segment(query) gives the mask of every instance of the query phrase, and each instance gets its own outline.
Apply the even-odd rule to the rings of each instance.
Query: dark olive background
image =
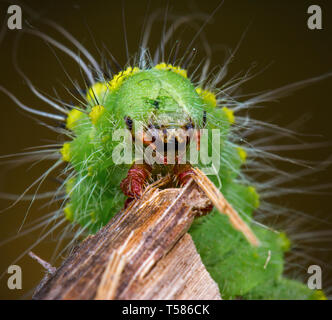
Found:
[[[253,61],[258,63],[258,70],[273,62],[268,69],[245,85],[245,93],[270,89],[332,71],[332,8],[331,1],[283,1],[227,0],[204,30],[208,41],[213,47],[222,44],[234,49],[245,29],[250,25],[248,31],[232,65],[231,74],[248,69]],[[102,42],[122,64],[126,62],[122,27],[121,2],[101,0],[87,1],[28,1],[29,5],[44,16],[57,22],[68,30],[93,53],[97,53],[90,32],[99,46]],[[303,88],[275,103],[267,103],[266,108],[253,111],[253,116],[264,121],[271,121],[283,127],[306,114],[308,119],[299,130],[304,133],[318,135],[314,137],[307,137],[306,142],[332,141],[331,104],[332,78]],[[56,134],[43,127],[20,110],[5,95],[1,94],[0,122],[1,155],[19,152],[25,148],[62,141]],[[24,36],[19,51],[19,63],[21,67],[37,87],[49,93],[55,88],[66,102],[70,100],[60,83],[71,86],[53,53],[43,42],[31,36]],[[12,61],[14,39],[22,31],[8,31],[0,47],[0,85],[5,86],[27,105],[49,111],[47,106],[31,94],[15,71]],[[309,223],[302,229],[293,232],[331,229],[331,195],[309,196],[301,194],[282,196],[277,202],[322,218],[326,221],[315,224]],[[0,167],[0,191],[19,194],[41,174],[49,164],[15,166],[5,163]],[[29,297],[31,290],[43,276],[42,268],[26,256],[18,262],[23,272],[23,291],[13,291],[6,288],[7,274],[0,281],[0,297],[9,299]],[[125,11],[130,53],[136,52],[148,2],[142,1],[125,1]],[[318,241],[307,242],[307,255],[320,259],[323,272],[323,289],[332,288],[331,271],[328,265],[332,260],[330,235],[324,242]],[[39,237],[39,230],[0,247],[0,272],[5,271],[15,258]],[[29,205],[25,203],[20,203],[0,215],[0,241],[16,233]],[[179,15],[194,12],[211,13],[220,1],[168,1],[170,12]],[[307,28],[307,7],[312,4],[319,4],[323,12],[323,30],[312,31]],[[331,154],[331,148],[287,152],[287,156],[309,160],[322,161]],[[300,185],[330,184],[332,175],[332,167],[303,180]],[[48,260],[55,245],[55,234],[33,249],[37,254]],[[73,61],[56,51],[69,74],[82,83],[79,70]],[[43,202],[38,202],[31,207],[27,223],[55,208],[42,208]],[[150,42],[154,48],[160,39],[162,25],[160,21],[153,30]],[[305,278],[308,265],[316,262],[310,259],[307,263],[299,262],[297,274]],[[63,39],[49,28],[37,22],[31,23],[58,40]],[[149,13],[166,6],[167,1],[151,1]],[[0,2],[0,19],[5,22],[8,3]],[[41,191],[53,189],[58,185],[51,179],[47,179]],[[183,41],[188,43],[196,32],[189,28],[183,35]],[[222,55],[217,52],[213,55],[212,65],[223,63]],[[11,202],[1,200],[0,209],[9,206]],[[31,21],[23,8],[23,19]],[[292,168],[283,164],[285,170]]]

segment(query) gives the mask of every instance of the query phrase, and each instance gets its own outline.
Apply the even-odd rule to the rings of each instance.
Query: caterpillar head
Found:
[[[133,132],[142,129],[142,139],[145,145],[155,144],[159,141],[165,143],[183,143],[189,141],[194,129],[202,128],[206,119],[206,111],[202,110],[204,106],[201,98],[193,85],[186,75],[186,71],[179,68],[164,64],[160,64],[151,69],[137,72],[126,80],[119,89],[114,105],[115,112],[120,115],[127,129]]]

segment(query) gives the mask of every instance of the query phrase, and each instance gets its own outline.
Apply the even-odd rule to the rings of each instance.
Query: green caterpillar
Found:
[[[174,126],[183,127],[189,122],[202,126],[203,110],[215,119],[213,124],[208,122],[207,126],[211,127],[223,128],[225,136],[228,127],[233,120],[233,113],[225,107],[221,109],[216,108],[216,99],[211,92],[204,91],[200,88],[195,88],[187,77],[185,70],[162,63],[148,70],[141,70],[131,67],[115,76],[111,81],[96,84],[88,90],[87,99],[90,105],[85,113],[76,109],[71,110],[67,118],[67,128],[73,131],[75,137],[71,143],[65,143],[61,151],[63,160],[69,162],[74,169],[74,176],[68,179],[67,188],[71,200],[65,209],[67,218],[94,232],[107,223],[113,215],[123,206],[124,198],[120,189],[120,183],[126,176],[130,165],[119,165],[113,161],[113,150],[119,143],[112,140],[112,133],[118,128],[126,128],[126,119],[132,119],[131,127],[138,123],[146,128],[153,117],[158,126],[167,126],[167,121],[171,120]],[[238,168],[243,158],[245,151],[235,147],[227,158]],[[158,102],[158,109],[153,103]],[[99,105],[92,105],[97,101]],[[222,178],[226,178],[226,173]]]
[[[113,133],[119,129],[132,130],[136,127],[141,126],[146,129],[151,125],[155,128],[190,128],[195,129],[220,130],[219,142],[220,150],[218,157],[220,167],[208,177],[221,191],[234,208],[250,226],[260,241],[260,247],[253,247],[246,241],[245,237],[231,226],[226,216],[220,214],[215,209],[206,216],[196,219],[189,231],[206,268],[219,286],[223,299],[325,299],[324,293],[319,290],[312,290],[298,280],[289,279],[283,275],[285,253],[291,249],[291,244],[285,233],[272,230],[255,223],[253,216],[254,211],[259,208],[261,200],[255,184],[241,170],[255,155],[249,147],[242,145],[238,134],[237,119],[234,114],[235,108],[239,103],[226,96],[213,82],[195,83],[187,70],[178,65],[159,60],[156,64],[141,54],[139,61],[106,79],[100,76],[96,79],[86,65],[78,59],[79,63],[90,82],[85,94],[83,103],[71,107],[57,106],[66,116],[48,114],[26,107],[5,89],[0,87],[2,91],[12,98],[20,107],[31,113],[65,122],[65,133],[68,138],[61,148],[52,153],[60,156],[54,167],[66,163],[63,173],[67,176],[60,189],[66,193],[61,210],[69,224],[81,226],[81,232],[94,233],[109,222],[112,217],[122,209],[126,201],[121,184],[126,178],[131,167],[137,159],[133,158],[132,163],[117,163],[113,151],[129,142],[114,139]],[[86,54],[82,47],[78,47],[95,67],[95,60]],[[208,143],[208,153],[214,152],[210,137]],[[43,34],[36,34],[43,39],[51,43],[51,39]],[[202,169],[205,165],[199,160],[197,166]],[[61,49],[61,45],[50,43]],[[71,40],[70,35],[61,32]],[[28,82],[33,91],[33,85]]]
[[[176,109],[176,114],[180,115],[173,121],[179,126],[185,125],[190,119],[197,127],[202,126],[203,110],[207,113],[206,128],[222,128],[221,141],[222,148],[220,155],[221,166],[217,176],[209,176],[217,185],[219,176],[221,183],[221,191],[239,213],[250,219],[255,208],[259,207],[259,197],[254,187],[237,181],[242,166],[246,159],[246,151],[234,143],[226,143],[235,119],[232,111],[225,106],[218,106],[214,93],[195,86],[187,77],[186,71],[165,63],[160,63],[149,69],[141,70],[137,67],[130,67],[116,75],[110,81],[96,83],[88,90],[87,99],[89,106],[85,112],[74,109],[68,115],[66,125],[75,135],[72,141],[64,144],[61,150],[62,158],[73,171],[66,182],[66,189],[70,199],[64,210],[67,219],[86,228],[91,232],[95,232],[107,223],[123,206],[125,198],[120,188],[120,183],[127,175],[130,165],[118,165],[113,162],[112,155],[116,142],[112,141],[110,133],[116,128],[126,128],[125,118],[130,117],[134,122],[139,122],[147,125],[152,116],[158,121],[165,115],[173,115],[172,110]],[[227,218],[214,211],[209,215],[196,220],[190,231],[203,261],[211,275],[219,285],[223,298],[278,299],[320,299],[325,297],[321,291],[312,291],[300,282],[283,277],[283,255],[290,247],[290,243],[285,234],[272,231],[256,226],[252,226],[261,243],[259,248],[251,247],[242,235],[231,227]],[[158,101],[158,110],[154,106],[153,101]]]

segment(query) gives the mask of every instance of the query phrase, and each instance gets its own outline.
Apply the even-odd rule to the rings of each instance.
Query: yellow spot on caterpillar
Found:
[[[64,210],[65,218],[71,222],[73,222],[74,215],[70,204],[68,205],[64,208]]]
[[[110,92],[115,90],[118,89],[125,79],[126,79],[139,71],[140,71],[140,69],[136,67],[132,68],[133,67],[128,67],[126,70],[122,71],[117,74],[108,82],[98,82],[92,85],[89,89],[86,95],[86,97],[87,101],[93,105],[97,103],[102,103],[103,98],[106,96],[107,92]]]
[[[70,160],[70,143],[64,143],[62,149],[61,148],[60,152],[62,155],[62,160],[66,162],[69,162]]]
[[[249,193],[253,196],[254,202],[254,207],[257,208],[258,208],[260,204],[259,195],[256,190],[253,186],[249,186],[248,189]]]
[[[93,223],[95,223],[97,221],[95,212],[93,210],[91,213],[90,211],[90,216]]]
[[[160,70],[170,70],[184,77],[185,78],[187,78],[187,70],[183,69],[182,69],[178,66],[174,66],[170,64],[162,63],[158,64],[153,68]]]
[[[279,232],[278,239],[279,243],[280,241],[280,246],[283,251],[286,252],[290,250],[291,246],[291,242],[289,238],[287,237],[286,233],[282,232],[280,234]]]
[[[107,83],[105,82],[96,82],[89,90],[90,96],[93,96],[93,94],[97,96],[101,96],[107,89]]]
[[[198,87],[196,89],[197,94],[202,98],[205,103],[214,107],[218,106],[217,105],[217,102],[215,94],[208,90],[203,90],[202,88]]]
[[[76,109],[72,109],[68,114],[66,121],[66,127],[71,130],[73,130],[76,125],[77,125],[77,121],[82,117],[84,113]]]
[[[237,147],[237,151],[242,163],[244,163],[246,161],[247,155],[246,151],[241,147]]]
[[[88,176],[92,176],[94,172],[94,171],[93,167],[89,166],[91,167],[88,167]]]
[[[110,135],[104,135],[103,137],[102,135],[101,141],[104,143],[108,141],[109,139],[110,141]]]
[[[311,297],[312,300],[327,300],[327,298],[322,290],[315,290]]]
[[[131,68],[133,67],[129,67],[124,71],[122,71],[113,77],[112,80],[109,81],[108,84],[109,89],[113,91],[119,88],[123,81],[129,77],[140,71],[141,70],[137,67]]]
[[[90,118],[92,123],[95,125],[100,117],[105,111],[105,108],[103,106],[99,105],[92,107],[90,114],[89,112],[89,116]]]
[[[223,107],[222,109],[226,115],[230,123],[233,124],[235,121],[234,111],[226,107]]]
[[[97,82],[90,87],[86,95],[86,97],[87,101],[94,105],[95,104],[100,102],[99,100],[103,98],[104,97],[106,92],[110,89],[107,83],[108,82]],[[97,99],[98,101],[95,100]]]
[[[71,179],[68,179],[65,186],[65,190],[67,194],[70,194],[75,184],[75,179],[73,178],[69,178]]]

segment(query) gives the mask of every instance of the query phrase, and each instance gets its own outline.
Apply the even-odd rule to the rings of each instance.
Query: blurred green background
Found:
[[[244,86],[244,92],[255,92],[271,89],[332,71],[332,8],[331,1],[288,1],[226,0],[204,30],[208,42],[214,52],[211,66],[221,64],[224,58],[221,50],[222,46],[234,48],[247,28],[247,33],[229,71],[231,75],[249,68],[253,63],[257,63],[257,72],[272,63],[267,69]],[[289,272],[306,279],[308,264],[319,264],[323,271],[323,289],[329,290],[332,286],[331,217],[331,189],[332,167],[328,168],[314,175],[289,185],[294,187],[326,184],[326,194],[311,196],[301,193],[279,197],[275,202],[306,213],[321,219],[314,222],[310,220],[303,223],[299,217],[291,214],[287,219],[270,219],[271,226],[284,226],[285,230],[299,234],[312,231],[331,230],[324,235],[316,233],[312,241],[307,241],[295,250],[308,259],[294,259]],[[95,43],[101,48],[103,43],[122,65],[126,60],[122,23],[121,2],[101,0],[87,1],[28,1],[28,5],[44,17],[56,22],[68,30],[94,55],[99,55]],[[332,82],[330,78],[302,89],[276,103],[267,103],[266,108],[253,110],[251,114],[254,118],[272,122],[284,128],[303,116],[308,120],[298,129],[301,133],[316,135],[306,137],[305,141],[311,142],[332,141],[332,104],[331,100]],[[69,103],[72,99],[63,87],[73,88],[52,50],[42,41],[30,35],[23,35],[18,52],[19,65],[38,88],[53,95],[55,89],[63,100]],[[1,155],[20,152],[29,147],[61,142],[63,138],[39,124],[17,108],[11,100],[1,93],[0,121]],[[220,1],[142,1],[126,1],[124,5],[130,54],[134,54],[138,47],[145,15],[168,6],[169,14],[181,16],[191,13],[211,13]],[[0,84],[12,92],[26,105],[44,110],[51,110],[30,92],[22,79],[16,72],[12,61],[14,41],[21,31],[8,30],[0,46]],[[19,194],[47,169],[50,163],[19,165],[7,163],[4,159],[0,168],[0,192]],[[7,286],[8,274],[0,280],[0,299],[30,298],[33,287],[41,280],[44,270],[34,261],[26,256],[16,263],[22,267],[23,277],[23,290],[9,290]],[[4,272],[12,262],[40,236],[40,229],[0,246],[0,273]],[[30,204],[24,201],[0,214],[0,242],[17,233]],[[289,151],[281,155],[313,161],[323,161],[331,155],[331,147],[317,149]],[[309,30],[307,26],[307,7],[313,3],[321,6],[323,13],[323,30]],[[45,260],[49,260],[56,245],[59,233],[55,232],[32,250]],[[30,208],[26,224],[54,210],[55,206],[44,206],[45,201],[38,201]],[[83,84],[79,69],[74,62],[59,51],[55,51],[69,75]],[[22,6],[24,21],[67,45],[71,45],[49,27],[31,19]],[[162,18],[152,30],[150,44],[153,50],[159,43],[162,32]],[[187,45],[197,31],[188,27],[183,27],[180,40]],[[53,190],[59,185],[51,178],[46,180],[39,192]],[[0,2],[0,17],[2,22],[6,22],[8,3]],[[0,209],[7,207],[13,202],[1,199]],[[292,165],[278,164],[279,168],[293,170]],[[198,55],[205,56],[198,44]],[[56,263],[60,263],[65,256],[61,256]]]

